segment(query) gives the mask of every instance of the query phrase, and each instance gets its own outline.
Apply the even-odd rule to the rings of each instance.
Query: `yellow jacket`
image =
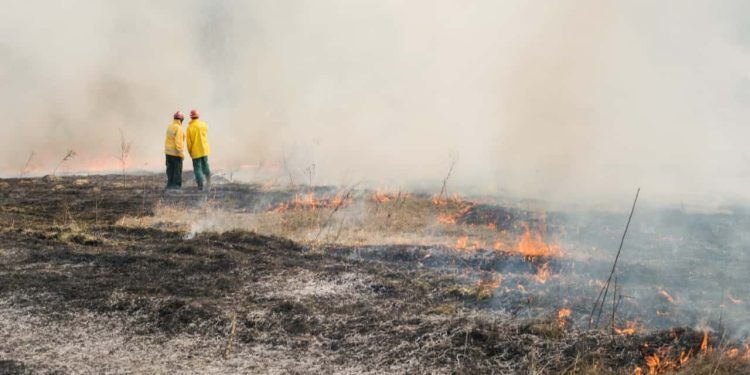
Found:
[[[174,120],[167,128],[166,134],[165,147],[165,154],[168,155],[184,158],[184,143],[185,137],[183,129],[180,120]]]
[[[208,156],[210,152],[210,148],[207,136],[208,128],[206,123],[199,119],[194,119],[189,122],[187,130],[187,148],[190,155],[193,159],[202,158],[200,157]]]

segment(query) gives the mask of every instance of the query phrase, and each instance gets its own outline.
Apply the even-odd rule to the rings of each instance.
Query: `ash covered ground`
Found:
[[[618,268],[614,305],[605,308],[597,329],[589,328],[591,306],[609,271],[628,214],[601,212],[545,212],[511,200],[448,198],[426,194],[329,187],[284,189],[219,181],[208,194],[192,190],[163,194],[163,176],[73,176],[0,180],[0,373],[484,373],[517,374],[750,373],[747,331],[750,326],[746,242],[750,214],[738,208],[701,214],[680,209],[646,209],[637,212]]]

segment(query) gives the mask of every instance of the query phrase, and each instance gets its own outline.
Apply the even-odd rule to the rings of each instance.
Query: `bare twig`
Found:
[[[343,205],[349,199],[351,192],[353,188],[350,188],[346,193],[342,195],[342,199],[340,199],[334,207],[332,211],[329,215],[326,220],[323,224],[314,238],[313,243],[317,243],[318,239],[322,233],[328,226],[335,213],[339,211],[339,210]]]
[[[29,172],[30,168],[30,167],[35,156],[35,152],[33,150],[29,155],[26,162],[21,170],[19,174],[19,178],[23,177]]]
[[[313,183],[313,179],[315,175],[316,164],[312,162],[312,164],[307,167],[306,166],[305,173],[307,174],[308,178],[308,187],[312,189]]]
[[[610,284],[614,275],[624,242],[636,205],[640,190],[638,187],[627,223],[613,264],[612,269],[604,287],[600,291],[598,296],[594,303],[589,319],[589,329],[593,322],[593,317],[597,310],[599,310],[597,317],[595,326],[598,326],[606,299],[609,291]]]
[[[449,156],[449,168],[447,173],[442,182],[442,185],[438,198],[442,198],[446,193],[447,195],[447,183],[452,173],[456,163],[457,163],[458,158],[457,154],[451,153]]]
[[[283,168],[287,173],[289,180],[289,185],[290,187],[295,185],[294,180],[294,178],[291,169],[290,169],[288,164],[286,155],[284,153],[282,161],[283,167]]]
[[[68,150],[66,154],[57,165],[53,170],[52,175],[56,175],[56,173],[60,166],[67,161],[73,158],[77,155],[75,151],[71,149],[72,150]]]
[[[122,129],[118,129],[120,133],[121,142],[120,145],[120,154],[118,158],[120,162],[121,166],[122,174],[125,174],[127,165],[127,161],[129,157],[132,145],[132,141],[127,140]]]
[[[612,302],[611,330],[613,336],[615,333],[616,323],[615,325],[616,319],[616,311],[618,303],[617,293],[618,291],[617,278],[615,275],[614,282],[614,286]]]

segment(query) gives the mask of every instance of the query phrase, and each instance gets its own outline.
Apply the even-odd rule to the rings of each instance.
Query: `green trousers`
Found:
[[[182,158],[170,155],[166,155],[166,166],[167,182],[166,189],[180,189],[182,182],[182,168],[183,160]]]
[[[204,182],[208,182],[210,184],[211,171],[210,170],[207,159],[207,156],[203,156],[205,157],[197,158],[192,160],[193,168],[194,170],[195,180],[199,188],[203,188]]]

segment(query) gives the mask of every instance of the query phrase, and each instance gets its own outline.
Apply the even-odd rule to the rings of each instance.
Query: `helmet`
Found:
[[[200,117],[200,114],[198,110],[197,109],[193,109],[190,111],[190,115],[191,119],[196,119]]]
[[[184,120],[184,116],[182,112],[181,111],[177,111],[173,116],[173,119],[182,120]]]

